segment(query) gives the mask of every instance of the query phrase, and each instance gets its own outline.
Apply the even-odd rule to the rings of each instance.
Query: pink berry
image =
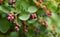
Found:
[[[28,33],[28,29],[25,29],[25,32]]]
[[[12,0],[13,3],[17,2],[15,1],[17,0]]]
[[[15,30],[18,32],[19,31],[19,27],[17,26],[15,26]]]
[[[10,20],[10,17],[8,17],[8,20]]]
[[[37,28],[35,31],[38,35],[39,31]]]
[[[42,3],[42,0],[39,0],[40,3]]]
[[[36,17],[36,13],[32,14],[35,16],[33,17]]]
[[[13,16],[10,14],[8,14],[8,20],[12,21],[13,19],[14,21],[14,16]]]
[[[15,26],[15,29],[18,29],[18,26]]]

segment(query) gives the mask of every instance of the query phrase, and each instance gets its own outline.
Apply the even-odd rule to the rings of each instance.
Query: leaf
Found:
[[[33,23],[38,19],[31,19],[33,20],[29,20],[28,23]]]
[[[33,13],[35,13],[37,10],[38,9],[34,6],[30,6],[28,9],[28,12]]]
[[[56,21],[60,20],[59,19],[56,13],[52,13],[52,18]]]
[[[0,19],[0,30],[2,33],[6,33],[10,28],[11,24],[7,19]]]
[[[52,2],[49,1],[47,4],[47,8],[52,12],[55,12],[57,8],[58,5],[56,4],[58,3]]]
[[[26,1],[22,1],[21,4],[21,5],[25,11],[27,11],[29,6],[29,5]]]
[[[3,7],[1,5],[0,7],[0,11],[5,12],[3,13],[8,13],[9,11]]]
[[[21,13],[21,16],[20,14],[19,19],[20,19],[25,21],[29,19],[30,15],[29,13]]]
[[[10,37],[18,37],[18,32],[11,32]]]

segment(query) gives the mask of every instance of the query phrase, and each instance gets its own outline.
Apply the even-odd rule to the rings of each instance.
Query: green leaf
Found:
[[[56,13],[52,13],[52,18],[56,21],[60,20],[59,19]]]
[[[18,32],[11,32],[10,37],[18,37]]]
[[[30,15],[29,13],[21,13],[21,16],[20,14],[19,19],[20,19],[25,21],[29,19]]]
[[[28,23],[33,23],[38,19],[31,19],[33,20],[29,20]]]
[[[49,1],[47,4],[47,8],[52,12],[55,12],[57,8],[58,5],[56,4],[58,3],[52,2]]]
[[[35,13],[37,10],[38,9],[34,6],[30,6],[28,9],[28,12],[33,13]]]
[[[11,24],[7,19],[0,19],[0,30],[2,33],[6,33],[10,28]]]
[[[29,5],[26,1],[22,1],[21,4],[21,5],[25,11],[27,11],[29,6]]]
[[[5,12],[3,13],[8,13],[9,11],[3,7],[1,5],[0,7],[0,11]]]

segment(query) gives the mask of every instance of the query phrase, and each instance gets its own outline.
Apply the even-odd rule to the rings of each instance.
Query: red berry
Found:
[[[36,17],[36,14],[34,13],[35,14],[31,14],[30,18],[33,19],[37,18]]]
[[[28,29],[25,29],[25,32],[28,33]]]
[[[42,21],[42,24],[45,26],[47,26],[47,23],[44,21]]]
[[[40,6],[38,5],[40,4],[36,3],[36,7]]]
[[[32,19],[34,19],[34,15],[32,13],[30,17]]]
[[[47,15],[51,16],[51,12],[48,10],[46,11]]]

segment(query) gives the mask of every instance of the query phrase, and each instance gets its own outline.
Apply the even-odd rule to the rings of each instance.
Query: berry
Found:
[[[44,21],[42,21],[42,24],[45,26],[47,26],[47,23]]]
[[[38,35],[39,31],[37,28],[35,31]]]
[[[42,0],[39,0],[40,3],[42,3]]]
[[[26,22],[22,22],[22,25],[25,26],[26,26]]]
[[[8,19],[9,20],[11,21],[15,19],[14,18],[13,16],[9,16]]]
[[[36,19],[36,13],[33,14]]]
[[[46,11],[47,15],[51,16],[51,12],[48,10]]]
[[[36,3],[36,7],[40,6],[38,5],[40,4]]]
[[[28,29],[23,30],[27,33],[28,33]]]
[[[15,26],[15,30],[18,32],[19,31],[19,27],[17,26]]]
[[[31,14],[30,18],[33,19],[37,18],[36,17],[36,14],[34,13],[35,14]]]
[[[44,4],[43,9],[46,9],[46,6]]]
[[[32,19],[34,19],[34,15],[32,13],[30,17]]]
[[[8,20],[12,21],[13,19],[14,21],[14,16],[13,16],[10,14],[8,14]]]
[[[12,0],[13,3],[17,2],[15,1],[17,0]]]

